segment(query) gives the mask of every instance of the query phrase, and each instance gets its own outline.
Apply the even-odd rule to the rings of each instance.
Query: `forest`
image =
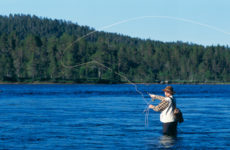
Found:
[[[98,31],[87,26],[82,26],[69,21],[45,18],[30,15],[16,14],[18,15],[0,16],[0,83],[40,83],[44,82],[51,83],[127,83],[131,82],[140,83],[230,83],[230,48],[227,46],[216,45],[204,46],[192,43],[187,43],[179,41],[173,42],[164,42],[147,39],[134,38],[121,34]]]

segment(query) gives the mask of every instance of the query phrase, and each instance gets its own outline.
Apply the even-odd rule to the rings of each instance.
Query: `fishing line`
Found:
[[[148,120],[149,110],[148,105],[149,107],[150,102],[148,102],[145,98],[143,93],[139,90],[138,89],[137,85],[133,82],[130,80],[125,76],[120,73],[116,72],[113,72],[114,73],[125,79],[127,81],[132,85],[135,87],[136,92],[140,94],[141,95],[143,99],[146,104],[146,107],[143,112],[145,113],[145,126],[149,125],[148,124]],[[84,63],[78,64],[73,67],[74,66],[68,66],[64,65],[64,67],[69,68],[73,68],[82,66],[90,64],[96,64],[103,67],[103,68],[112,72],[113,70],[114,69],[110,69],[112,68],[105,66],[104,64],[97,62],[99,61],[94,60],[92,61],[91,61]]]
[[[78,38],[67,46],[63,51],[62,55],[61,56],[61,65],[65,68],[71,69],[74,68],[90,64],[96,64],[114,73],[125,79],[127,81],[132,85],[133,85],[137,93],[141,95],[147,106],[146,107],[144,111],[146,113],[145,118],[145,125],[148,125],[148,120],[149,110],[148,106],[149,106],[151,100],[149,101],[146,100],[143,93],[139,90],[136,84],[128,79],[125,75],[121,74],[122,73],[115,72],[109,67],[95,60],[79,64],[73,65],[65,65],[63,61],[63,57],[66,51],[76,43],[85,38],[99,31],[94,30]],[[139,17],[131,18],[124,20],[116,22],[112,24],[101,27],[99,30],[103,30],[106,29],[122,24],[133,21],[149,18],[158,18],[170,20],[174,20],[178,21],[185,22],[192,24],[194,24],[208,28],[225,34],[230,35],[230,32],[228,32],[220,28],[203,23],[196,21],[183,18],[168,16],[141,16]]]
[[[141,17],[136,17],[127,19],[125,20],[119,21],[109,25],[104,26],[98,29],[98,30],[102,30],[106,29],[122,24],[133,21],[149,18],[158,18],[170,20],[174,20],[194,24],[208,28],[212,30],[214,30],[223,33],[227,35],[230,35],[230,32],[228,32],[220,28],[207,24],[192,20],[183,18],[168,16],[139,16]],[[95,30],[88,33],[87,34],[80,37],[76,40],[67,46],[63,51],[63,55],[72,45],[94,33],[99,32]],[[65,67],[69,68],[73,68],[76,66],[66,66],[61,60],[62,65]],[[76,67],[78,66],[77,64]]]

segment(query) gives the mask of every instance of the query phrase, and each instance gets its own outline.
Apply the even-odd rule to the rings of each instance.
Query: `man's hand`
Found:
[[[156,107],[150,104],[149,107],[150,109],[154,109],[152,108]]]
[[[148,95],[152,98],[155,98],[155,95],[154,94],[150,94]]]
[[[153,102],[155,99],[155,95],[153,94],[149,94],[149,95],[152,99]]]

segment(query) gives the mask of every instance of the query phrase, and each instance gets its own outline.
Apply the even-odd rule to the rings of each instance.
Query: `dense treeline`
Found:
[[[93,83],[112,83],[129,82],[115,73],[123,74],[132,81],[137,82],[157,82],[164,81],[181,82],[185,81],[194,82],[230,82],[230,48],[226,46],[208,46],[206,47],[199,45],[180,42],[166,43],[158,41],[146,40],[115,34],[103,32],[95,32],[86,37],[75,41],[86,34],[94,31],[94,29],[84,26],[80,26],[71,22],[67,22],[62,20],[54,20],[26,15],[11,15],[9,16],[0,16],[0,81],[13,82],[33,82],[37,81],[60,82]],[[87,64],[73,68],[64,67],[64,65],[69,66],[87,62],[95,60],[106,66],[111,68],[111,70],[104,67],[96,63]]]

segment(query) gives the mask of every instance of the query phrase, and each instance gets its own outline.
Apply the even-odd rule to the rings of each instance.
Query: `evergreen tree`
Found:
[[[124,75],[130,80],[136,82],[155,82],[159,83],[160,81],[185,82],[230,82],[230,48],[227,46],[209,46],[205,47],[201,45],[191,44],[180,42],[171,42],[169,43],[157,41],[139,39],[112,33],[98,32],[85,36],[95,30],[86,26],[80,26],[71,22],[60,20],[53,20],[46,18],[40,18],[36,16],[24,15],[11,15],[7,16],[0,16],[0,81],[16,82],[14,81],[27,82],[41,81],[62,82],[89,83],[119,83],[128,82],[127,79],[120,77],[118,73]],[[73,66],[95,60],[102,64],[93,63],[72,68],[67,66]]]

